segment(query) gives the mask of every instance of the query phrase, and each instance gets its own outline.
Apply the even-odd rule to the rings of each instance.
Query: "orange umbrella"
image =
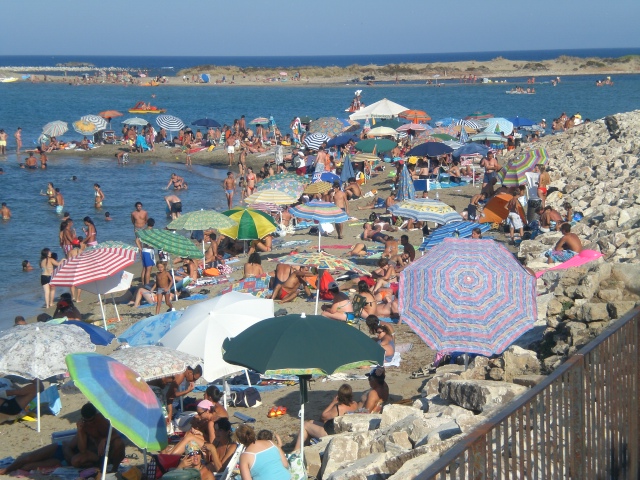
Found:
[[[123,114],[115,110],[108,110],[99,113],[99,116],[106,119],[114,118],[118,117],[123,116]]]
[[[415,110],[405,110],[399,114],[399,117],[406,119],[414,123],[423,123],[428,122],[431,118],[425,111]]]

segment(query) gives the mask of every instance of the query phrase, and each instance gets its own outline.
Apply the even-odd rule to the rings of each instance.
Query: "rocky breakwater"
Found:
[[[568,202],[574,210],[583,214],[583,218],[572,226],[572,231],[580,237],[584,248],[600,252],[603,257],[580,267],[546,272],[538,281],[540,317],[546,318],[547,327],[542,340],[533,346],[543,363],[543,372],[554,369],[613,322],[640,304],[640,170],[640,110],[610,117],[576,127],[564,133],[542,139],[539,143],[550,154],[551,186],[559,189],[548,197],[547,204],[564,213],[563,203]],[[544,267],[543,253],[553,247],[560,237],[561,233],[551,232],[521,243],[518,255],[526,265],[536,270]]]

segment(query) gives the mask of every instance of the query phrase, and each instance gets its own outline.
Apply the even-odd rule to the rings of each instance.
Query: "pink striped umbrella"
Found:
[[[50,284],[56,286],[77,286],[106,279],[134,263],[136,252],[132,250],[116,247],[109,248],[98,248],[87,251],[69,260],[65,260],[61,264],[54,272]]]
[[[401,132],[406,131],[404,132],[411,130],[417,132],[425,131],[429,129],[429,127],[421,124],[411,123],[410,124],[406,124],[401,126],[396,129],[396,131]]]

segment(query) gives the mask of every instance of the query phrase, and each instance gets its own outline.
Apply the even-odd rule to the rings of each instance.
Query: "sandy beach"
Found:
[[[487,61],[470,61],[427,63],[408,63],[381,65],[354,65],[347,67],[317,67],[303,66],[285,69],[279,68],[243,68],[230,66],[203,65],[179,71],[174,75],[165,77],[165,82],[152,87],[175,86],[192,86],[196,87],[265,85],[276,86],[326,86],[350,84],[366,85],[368,76],[376,77],[372,84],[381,82],[412,85],[430,82],[434,87],[439,82],[445,81],[445,87],[463,82],[464,77],[475,76],[478,84],[484,77],[496,81],[502,81],[517,77],[529,78],[580,75],[599,75],[604,76],[640,73],[640,56],[631,55],[617,58],[585,58],[562,56],[552,60],[532,61],[512,60],[500,57]],[[30,82],[42,82],[45,78],[35,69],[20,68],[14,71],[0,67],[0,76],[20,78],[22,72],[32,72]],[[48,82],[72,82],[86,72],[92,74],[96,71],[88,69],[45,76]],[[211,77],[209,84],[191,81],[193,77],[204,73]],[[149,78],[140,78],[135,76],[134,84],[151,86]],[[299,81],[293,78],[299,73]],[[41,71],[47,67],[38,67]]]
[[[59,416],[45,415],[42,419],[42,433],[37,433],[33,422],[24,421],[0,425],[0,434],[3,439],[2,456],[17,456],[23,452],[32,450],[49,443],[53,432],[74,428],[79,416],[79,409],[86,401],[85,397],[74,388],[62,387],[60,391],[63,407]],[[292,450],[298,428],[299,391],[297,386],[287,386],[262,394],[262,407],[249,409],[229,409],[230,416],[237,411],[256,418],[255,429],[268,429],[280,434],[287,451]],[[400,367],[388,369],[387,379],[394,399],[416,398],[425,379],[409,379],[411,372],[431,362],[434,354],[405,324],[396,327],[396,345],[411,344],[411,350],[403,354]],[[342,382],[319,380],[312,382],[306,413],[307,418],[318,419],[321,412],[331,400]],[[123,321],[114,325],[113,332],[117,335],[140,319],[153,315],[154,307],[134,308],[121,303],[118,307]],[[466,206],[469,197],[478,191],[478,187],[466,186],[439,190],[440,199],[454,206],[459,212]],[[341,241],[335,235],[322,241],[327,245],[353,245],[362,229],[361,223],[354,220],[346,224],[344,237]],[[371,179],[363,188],[364,192],[376,189],[384,199],[388,194],[392,180],[387,174],[393,169],[388,165],[383,173]],[[77,305],[86,321],[101,321],[100,310],[95,298],[85,292],[82,303]],[[213,152],[193,155],[194,163],[222,166],[226,163],[226,154],[217,149]],[[290,313],[313,313],[314,304],[299,298],[293,302],[282,305]],[[288,254],[290,250],[276,248],[273,252],[262,256],[264,271],[273,272],[278,257]],[[312,251],[318,238],[303,230],[283,240],[310,240],[303,250]],[[358,211],[357,207],[366,204],[369,199],[360,199],[349,203],[351,215],[363,220],[367,218],[371,210]],[[182,157],[169,149],[159,148],[154,156],[168,162],[183,161]],[[91,152],[74,152],[73,155],[111,156],[119,147],[104,146]],[[267,418],[268,410],[277,404],[288,407],[288,413],[283,417],[272,419]],[[358,395],[368,389],[368,382],[364,379],[350,382],[354,390]],[[127,460],[133,465],[142,464],[142,452],[129,443],[126,454],[137,453],[139,460]],[[247,257],[243,257],[239,263],[233,264],[234,270],[231,281],[241,278],[243,265]],[[422,241],[421,231],[408,232],[412,244],[417,247]],[[206,287],[209,298],[217,295],[227,284]],[[97,352],[108,354],[119,345],[114,341],[109,347],[98,347]],[[134,284],[138,283],[141,265],[137,264],[129,269],[135,276]],[[264,162],[264,158],[251,157],[247,160],[250,165],[259,166]],[[177,309],[187,308],[193,301],[181,300],[174,303]],[[345,250],[327,248],[327,252],[340,256]],[[107,317],[114,317],[113,306],[107,306]],[[372,271],[373,264],[362,261],[361,265]],[[141,154],[131,156],[133,162],[143,158]],[[356,371],[351,373],[362,375],[367,371]],[[55,163],[55,153],[50,161]],[[202,289],[198,288],[192,293],[197,293]],[[393,234],[399,238],[400,232]]]

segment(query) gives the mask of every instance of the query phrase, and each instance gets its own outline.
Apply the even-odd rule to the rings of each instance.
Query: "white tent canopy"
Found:
[[[348,117],[352,120],[365,120],[368,118],[390,118],[397,117],[402,112],[408,110],[408,108],[398,104],[385,98],[355,112]]]

